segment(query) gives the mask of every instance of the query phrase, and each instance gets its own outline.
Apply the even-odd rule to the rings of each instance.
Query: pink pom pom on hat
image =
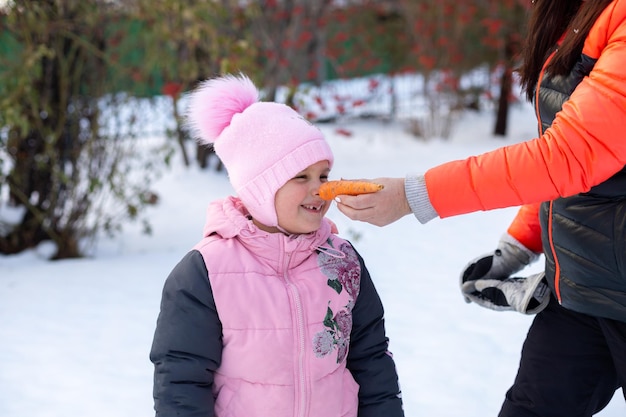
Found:
[[[187,116],[188,127],[201,144],[213,144],[216,153],[226,167],[231,184],[253,218],[267,226],[279,226],[274,201],[276,192],[288,181],[309,166],[323,160],[328,160],[331,168],[334,160],[333,154],[321,131],[288,106],[280,103],[259,101],[259,92],[250,79],[242,74],[235,76],[231,74],[203,81],[190,95]]]

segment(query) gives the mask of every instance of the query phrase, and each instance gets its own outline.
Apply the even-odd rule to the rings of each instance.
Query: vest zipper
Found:
[[[295,406],[297,414],[298,417],[306,417],[307,401],[307,397],[305,359],[305,334],[303,312],[302,304],[298,289],[291,281],[288,274],[290,261],[291,257],[291,253],[285,252],[283,247],[283,252],[286,256],[286,260],[284,263],[284,268],[283,275],[285,283],[291,295],[295,307],[296,329],[298,344],[298,380],[299,386],[297,387],[299,394],[296,398]]]
[[[547,230],[550,249],[555,265],[554,287],[558,303],[561,304],[560,281],[560,266],[554,245],[552,232],[553,230],[553,201],[549,201],[549,205]],[[543,66],[538,79],[535,95],[535,109],[537,117],[539,130],[539,136],[544,135],[541,116],[539,109],[539,93],[541,82],[545,73],[546,68],[548,64],[558,50],[558,48],[549,55],[549,56]]]

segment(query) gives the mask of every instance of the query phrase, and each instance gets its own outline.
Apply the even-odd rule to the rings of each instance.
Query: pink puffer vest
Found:
[[[258,229],[247,219],[237,198],[229,198],[209,208],[205,237],[196,247],[205,260],[217,310],[223,329],[223,343],[222,362],[215,375],[216,417],[356,417],[358,404],[358,386],[346,368],[346,360],[352,323],[352,309],[359,290],[360,268],[356,253],[348,243],[330,233],[330,226],[326,221],[316,233],[291,237],[279,233],[269,234]]]

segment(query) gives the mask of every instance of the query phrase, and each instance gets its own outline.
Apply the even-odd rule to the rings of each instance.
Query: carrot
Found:
[[[319,196],[325,200],[332,200],[339,195],[356,195],[376,192],[383,189],[383,185],[366,181],[354,180],[338,180],[334,181],[329,181],[321,185],[319,189]]]

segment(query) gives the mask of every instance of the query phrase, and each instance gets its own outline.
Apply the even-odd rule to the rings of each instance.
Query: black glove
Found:
[[[501,238],[497,249],[492,253],[486,254],[471,261],[464,269],[460,278],[461,289],[467,303],[474,302],[484,307],[500,311],[511,310],[517,311],[527,314],[533,314],[543,309],[549,300],[549,292],[542,273],[525,278],[511,276],[537,259],[539,255],[529,250],[510,235],[506,234]]]

